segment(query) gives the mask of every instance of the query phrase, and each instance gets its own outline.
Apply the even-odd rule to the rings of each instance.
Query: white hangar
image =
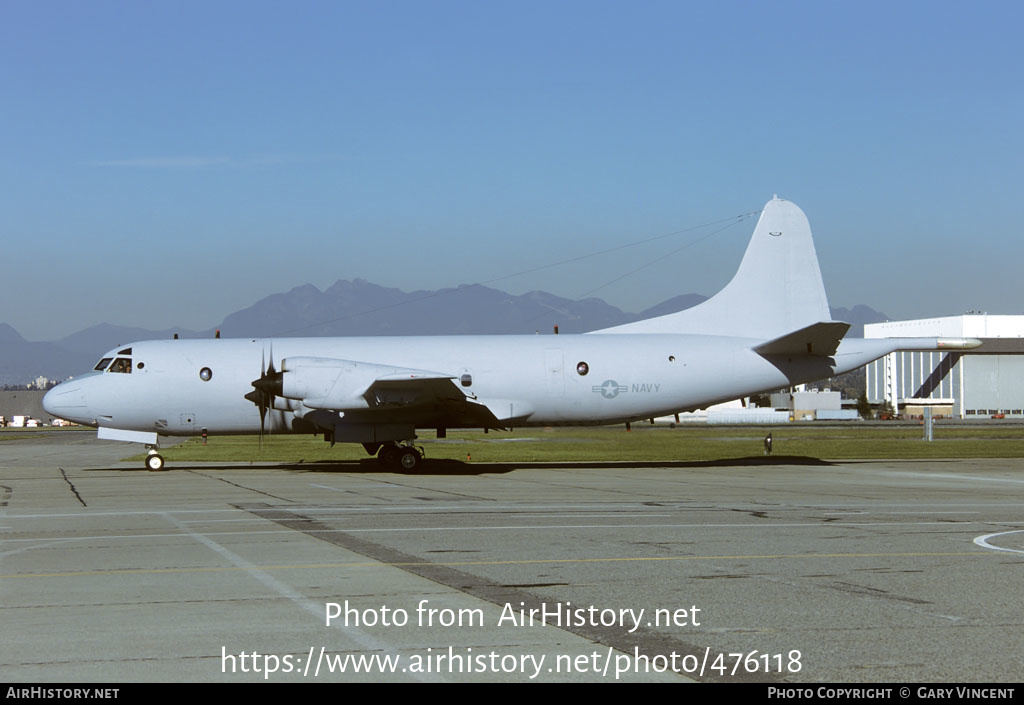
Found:
[[[866,388],[868,400],[873,403],[890,402],[897,414],[920,415],[925,406],[932,406],[934,414],[966,419],[1000,416],[1024,418],[1024,315],[965,314],[960,316],[869,324],[865,326],[864,338],[905,337],[956,337],[981,339],[983,345],[975,350],[942,352],[895,352],[866,365]]]

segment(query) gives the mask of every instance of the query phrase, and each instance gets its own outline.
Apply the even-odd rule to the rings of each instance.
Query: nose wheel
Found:
[[[164,459],[155,448],[150,448],[147,456],[145,460],[145,465],[148,470],[153,471],[161,471],[165,469],[165,463]]]

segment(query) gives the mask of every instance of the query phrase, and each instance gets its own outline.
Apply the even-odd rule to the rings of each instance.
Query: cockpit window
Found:
[[[128,358],[120,358],[119,356],[109,368],[108,372],[113,373],[131,373],[132,369],[132,361]]]
[[[113,358],[108,357],[100,360],[94,368],[94,370],[101,371],[105,370],[110,363]]]
[[[131,347],[118,351],[117,355],[121,355],[130,356],[132,353],[132,349]]]

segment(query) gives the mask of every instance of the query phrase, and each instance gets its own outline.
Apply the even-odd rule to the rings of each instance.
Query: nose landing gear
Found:
[[[148,450],[148,454],[145,460],[145,465],[148,470],[153,471],[163,471],[165,468],[165,459],[159,454],[157,446],[147,445]]]

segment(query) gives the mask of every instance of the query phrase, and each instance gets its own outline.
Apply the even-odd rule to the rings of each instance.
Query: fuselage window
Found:
[[[107,372],[114,373],[131,373],[132,369],[132,361],[127,358],[117,358]]]
[[[100,360],[94,368],[94,370],[101,371],[105,370],[110,363],[113,358],[106,357]]]

